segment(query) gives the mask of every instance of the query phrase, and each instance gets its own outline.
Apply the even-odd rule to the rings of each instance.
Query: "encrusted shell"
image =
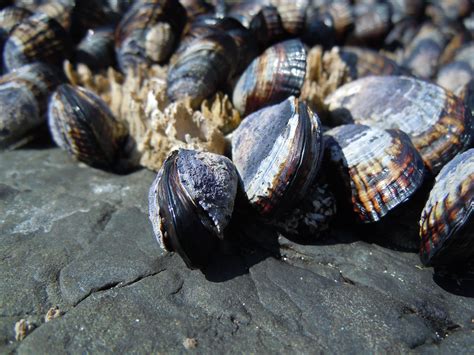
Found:
[[[264,217],[270,219],[280,215],[301,201],[313,184],[318,170],[323,150],[322,146],[321,127],[318,116],[312,112],[305,104],[294,97],[291,97],[281,103],[264,108],[248,116],[232,134],[232,158],[241,176],[246,194],[252,206]]]
[[[45,114],[49,95],[62,80],[60,73],[48,65],[39,63],[24,66],[11,73],[0,77],[0,149],[16,146],[20,144],[20,140],[33,133],[33,131],[46,122]]]
[[[343,86],[326,99],[334,123],[338,124],[347,123],[357,123],[384,129],[400,129],[409,135],[414,145],[422,156],[427,167],[436,174],[441,168],[446,163],[456,155],[469,147],[473,134],[474,121],[470,112],[465,107],[462,101],[451,93],[434,84],[408,77],[400,76],[389,76],[383,77],[371,76],[354,81]]]
[[[325,133],[326,158],[335,179],[329,181],[333,183],[335,191],[344,191],[346,201],[350,201],[351,208],[361,222],[377,222],[391,210],[405,201],[412,195],[423,182],[424,170],[423,161],[406,134],[398,130],[383,130],[360,125],[344,125],[331,129]]]
[[[235,107],[244,116],[261,108],[267,106],[277,103],[292,95],[298,96],[303,85],[306,71],[306,51],[301,41],[296,39],[279,43],[269,48],[261,55],[252,61],[252,62],[243,73],[239,79],[233,91],[233,102]]]
[[[125,71],[129,68],[134,68],[138,64],[163,63],[169,58],[180,36],[186,21],[186,11],[178,0],[140,0],[131,7],[124,16],[116,28],[116,44],[117,58],[120,68]]]
[[[160,170],[149,191],[149,217],[152,223],[156,239],[162,248],[169,251],[176,251],[190,268],[202,267],[208,262],[212,252],[216,249],[219,239],[223,238],[224,231],[230,220],[232,214],[238,186],[238,174],[232,162],[226,157],[212,153],[181,149],[171,153]]]
[[[474,149],[470,149],[456,157],[442,168],[438,175],[420,219],[420,231],[421,243],[420,254],[423,264],[437,266],[441,265],[450,266],[460,265],[474,255]]]
[[[234,41],[230,36],[224,33],[219,34],[215,33],[197,39],[191,42],[183,52],[179,54],[176,62],[170,69],[168,73],[167,84],[168,82],[167,93],[170,100],[174,101],[188,97],[196,101],[200,102],[216,92],[219,87],[225,83],[235,70],[235,58],[237,58],[238,50]]]
[[[7,71],[15,69],[27,64],[39,61],[55,65],[61,64],[64,59],[68,54],[70,49],[68,37],[65,31],[55,20],[44,15],[39,15],[28,18],[15,27],[5,43],[3,54],[4,65]]]
[[[51,98],[48,110],[48,121],[51,133],[56,144],[78,160],[95,167],[109,169],[114,167],[124,136],[124,130],[102,99],[87,89],[66,84],[59,86]]]

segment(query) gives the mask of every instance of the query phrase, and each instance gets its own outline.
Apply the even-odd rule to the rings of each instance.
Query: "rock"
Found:
[[[227,248],[215,256],[208,268],[202,271],[188,269],[177,255],[162,253],[155,241],[147,215],[147,192],[155,174],[144,170],[123,176],[102,172],[72,161],[58,149],[24,149],[0,155],[0,331],[0,352],[37,353],[90,352],[181,352],[194,349],[199,352],[273,352],[278,353],[319,351],[334,352],[462,352],[474,346],[473,330],[474,300],[466,287],[455,292],[437,282],[432,268],[422,268],[417,254],[392,250],[364,240],[342,228],[332,231],[329,237],[311,244],[299,244],[254,225],[239,225],[235,244],[241,247]],[[20,341],[15,341],[15,324],[23,319],[36,326]],[[57,317],[46,317],[52,310],[60,310]]]

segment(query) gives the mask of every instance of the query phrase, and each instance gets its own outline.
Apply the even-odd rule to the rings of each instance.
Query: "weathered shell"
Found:
[[[353,25],[353,17],[352,10],[349,4],[345,2],[334,2],[322,8],[309,7],[306,12],[305,29],[302,34],[305,41],[310,44],[320,44],[326,47],[329,47],[335,44],[335,42],[343,39],[346,33]]]
[[[3,54],[4,65],[7,71],[9,71],[27,64],[39,61],[54,65],[59,65],[69,53],[70,48],[67,33],[55,20],[44,15],[35,15],[25,20],[15,27],[5,43]]]
[[[216,33],[199,38],[191,42],[189,46],[179,55],[176,62],[170,69],[168,73],[167,84],[168,82],[167,93],[168,97],[173,101],[189,97],[199,102],[216,92],[219,87],[224,84],[227,80],[235,71],[235,59],[238,55],[238,50],[234,41],[230,36],[224,33],[220,34]]]
[[[359,3],[353,6],[354,20],[354,29],[348,39],[349,44],[360,43],[369,43],[377,41],[385,36],[391,28],[391,10],[390,5],[386,3],[366,4]]]
[[[372,75],[407,75],[408,71],[401,67],[394,61],[375,51],[370,49],[366,49],[347,46],[349,47],[342,47],[338,53],[349,69],[349,75],[352,80]]]
[[[78,45],[75,51],[75,62],[86,64],[89,68],[97,70],[109,67],[113,65],[115,57],[114,44],[114,31],[112,27],[104,27],[100,28],[89,30],[87,34]]]
[[[284,29],[281,17],[276,7],[272,6],[263,6],[260,10],[252,19],[249,25],[250,30],[253,32],[256,37],[262,48],[265,48],[272,44],[281,40],[285,35],[285,29]]]
[[[305,104],[294,97],[290,97],[281,103],[260,110],[248,116],[232,134],[232,158],[242,179],[245,191],[251,204],[261,216],[269,219],[277,217],[300,202],[313,185],[322,155],[322,140],[321,126],[318,116],[312,112]]]
[[[454,57],[452,61],[439,69],[436,79],[436,83],[446,89],[451,91],[457,95],[459,95],[467,83],[474,78],[474,42],[460,48],[458,52]]]
[[[430,23],[426,23],[421,28],[408,47],[405,52],[402,65],[406,67],[414,74],[422,78],[429,79],[436,73],[439,57],[440,57],[447,40],[445,35],[436,27]]]
[[[66,151],[76,159],[94,167],[109,169],[114,167],[124,136],[124,130],[102,99],[87,89],[66,84],[59,86],[51,98],[48,109],[48,122],[52,136],[57,145]]]
[[[414,19],[409,17],[402,20],[396,23],[387,35],[384,40],[385,49],[394,50],[399,48],[403,49],[408,47],[412,40],[418,32],[419,28],[419,23]]]
[[[427,167],[435,174],[450,160],[457,154],[468,148],[473,135],[474,122],[471,114],[465,107],[462,101],[451,93],[434,84],[408,77],[400,76],[389,76],[381,77],[371,76],[354,81],[343,86],[327,98],[325,102],[328,106],[334,123],[338,124],[351,123],[357,123],[384,129],[399,129],[407,133],[422,156]]]
[[[407,200],[418,188],[423,183],[424,171],[423,161],[406,134],[398,130],[383,130],[360,125],[343,125],[325,132],[326,159],[334,176],[333,184],[338,192],[344,190],[345,200],[350,202],[351,208],[360,222],[377,222],[391,210]]]
[[[387,0],[391,5],[392,10],[391,17],[392,23],[397,23],[402,20],[409,17],[416,18],[421,17],[424,7],[424,0]]]
[[[45,64],[37,63],[24,66],[11,73],[0,77],[0,149],[18,145],[20,140],[31,133],[40,126],[46,122],[45,114],[49,95],[62,80],[61,74],[53,68]]]
[[[16,25],[17,25],[32,14],[29,10],[20,7],[14,6],[10,6],[5,8],[0,11],[0,36],[3,38],[7,36]]]
[[[463,262],[474,256],[474,149],[470,149],[456,157],[442,168],[436,180],[420,219],[420,229],[421,243],[420,254],[422,262],[426,265],[462,266]]]
[[[230,160],[223,156],[211,153],[180,149],[171,153],[160,170],[149,191],[149,217],[152,223],[155,235],[161,247],[169,251],[176,251],[190,268],[202,267],[208,262],[211,255],[218,245],[219,239],[223,238],[224,231],[230,220],[232,214],[238,186],[238,173]]]
[[[180,36],[186,21],[186,12],[182,5],[176,0],[140,0],[131,7],[124,16],[117,27],[116,32],[116,44],[117,58],[120,68],[125,71],[129,68],[134,68],[138,64],[164,63],[170,57]]]
[[[55,20],[68,32],[71,28],[73,19],[72,18],[75,5],[75,1],[67,0],[60,0],[58,1],[50,1],[43,4],[38,7],[35,12],[37,14],[43,14]]]
[[[303,31],[305,25],[306,11],[309,4],[309,0],[269,0],[270,4],[276,7],[281,17],[282,23],[285,30],[288,34],[292,36],[296,36],[300,35]]]
[[[188,20],[192,21],[192,20],[201,15],[207,14],[212,12],[214,8],[212,5],[203,0],[179,0],[180,2],[183,6],[185,8]]]
[[[250,28],[250,25],[253,19],[262,9],[264,7],[269,5],[268,1],[251,0],[246,1],[237,2],[229,9],[228,16],[232,17],[236,19],[243,25],[248,28]]]
[[[277,103],[292,95],[298,96],[304,81],[306,70],[306,51],[300,40],[296,39],[279,43],[269,48],[260,56],[253,60],[238,80],[233,92],[233,103],[236,108],[241,114],[246,115],[263,107]]]

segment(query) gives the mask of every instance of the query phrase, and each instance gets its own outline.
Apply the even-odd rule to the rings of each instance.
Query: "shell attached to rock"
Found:
[[[59,86],[51,98],[48,110],[48,121],[51,133],[56,144],[78,160],[94,167],[112,169],[116,163],[120,148],[125,135],[125,131],[122,125],[117,121],[108,107],[102,99],[87,89],[66,84]]]
[[[423,183],[424,171],[423,161],[406,134],[398,130],[383,130],[360,125],[350,125],[338,126],[325,133],[326,156],[329,167],[334,178],[332,182],[335,190],[339,191],[344,190],[344,200],[349,201],[353,211],[361,222],[376,222],[394,208],[407,200],[418,188]]]
[[[219,240],[223,238],[224,231],[230,220],[232,213],[237,192],[238,180],[238,174],[232,162],[226,157],[212,153],[181,149],[171,153],[158,173],[149,191],[149,217],[152,223],[155,235],[161,247],[168,251],[176,251],[190,268],[202,267],[206,265],[218,245]]]
[[[420,226],[421,245],[420,252],[421,261],[426,265],[441,266],[448,266],[461,265],[470,258],[474,257],[474,148],[457,156],[451,161],[445,165],[436,178],[436,181],[421,215]]]
[[[321,126],[318,116],[311,111],[305,104],[293,96],[278,104],[264,108],[248,116],[232,134],[232,158],[243,181],[244,189],[251,204],[263,218],[271,219],[277,217],[288,210],[303,199],[314,183],[322,155],[322,139]]]
[[[376,127],[382,129],[399,129],[407,133],[420,153],[427,167],[435,174],[458,153],[463,151],[469,147],[473,136],[474,122],[471,114],[460,99],[438,86],[421,80],[402,76],[393,76],[379,77],[371,76],[354,81],[341,87],[330,96],[326,100],[334,124],[356,123]]]

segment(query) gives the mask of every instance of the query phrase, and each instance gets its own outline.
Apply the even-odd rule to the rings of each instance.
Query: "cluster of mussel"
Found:
[[[3,47],[2,68],[6,73],[0,78],[0,148],[18,147],[47,123],[54,142],[78,160],[97,167],[116,171],[125,152],[130,128],[114,114],[96,91],[69,84],[60,68],[64,60],[85,64],[98,74],[113,67],[127,76],[139,75],[155,64],[166,68],[165,95],[169,103],[185,101],[194,108],[219,91],[227,93],[243,119],[241,124],[228,135],[229,156],[182,148],[169,153],[150,189],[148,212],[161,247],[178,253],[189,267],[204,267],[222,242],[230,221],[242,210],[285,234],[314,239],[337,215],[365,223],[380,223],[399,212],[428,186],[433,185],[427,201],[420,214],[421,258],[424,264],[445,267],[463,267],[474,255],[474,124],[473,115],[474,93],[474,14],[470,0],[353,0],[249,0],[227,4],[222,0],[213,5],[203,0],[116,0],[0,1],[0,40]]]

